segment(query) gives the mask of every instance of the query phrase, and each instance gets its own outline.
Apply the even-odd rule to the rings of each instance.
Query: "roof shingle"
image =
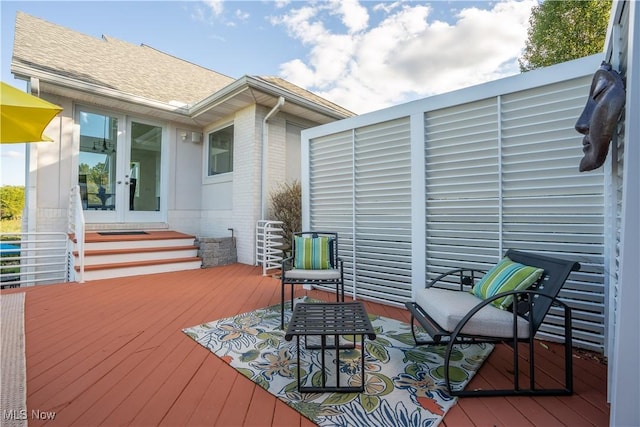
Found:
[[[88,83],[96,84],[134,95],[167,103],[177,101],[190,105],[232,83],[235,79],[167,54],[143,44],[138,46],[107,36],[98,39],[34,17],[19,11],[16,17],[13,62],[48,71]]]

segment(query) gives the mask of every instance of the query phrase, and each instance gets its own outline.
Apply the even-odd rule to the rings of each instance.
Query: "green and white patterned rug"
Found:
[[[436,426],[457,400],[447,394],[443,378],[443,364],[444,346],[415,346],[409,325],[403,322],[369,314],[370,319],[377,335],[376,341],[365,340],[365,391],[361,393],[299,393],[297,389],[296,368],[296,340],[286,341],[280,326],[280,304],[189,328],[182,330],[201,345],[207,348],[234,368],[320,426]],[[463,388],[473,376],[494,347],[490,344],[470,344],[457,346],[452,357],[451,376],[455,388]],[[358,339],[358,346],[352,350],[341,350],[340,376],[342,385],[347,382],[361,383],[360,360],[362,350]],[[320,363],[319,350],[306,350],[301,344],[301,371],[305,380],[314,382],[318,377]],[[335,366],[335,350],[327,352],[327,367]],[[287,310],[285,317],[286,324],[292,312]],[[299,299],[295,302],[310,301],[306,299]]]

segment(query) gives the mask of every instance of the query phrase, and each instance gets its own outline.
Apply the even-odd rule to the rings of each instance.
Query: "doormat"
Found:
[[[445,414],[455,403],[457,398],[449,396],[444,385],[443,364],[444,346],[414,346],[410,324],[376,315],[369,315],[377,336],[375,341],[366,340],[364,352],[360,345],[351,350],[344,350],[339,375],[348,376],[347,383],[361,384],[360,358],[365,356],[366,376],[364,393],[301,393],[297,390],[296,367],[297,361],[295,340],[286,341],[280,326],[280,303],[273,306],[187,328],[183,332],[251,380],[286,403],[319,426],[382,427],[434,427],[441,421]],[[455,389],[462,389],[471,379],[493,348],[493,344],[463,344],[455,347],[451,368],[452,384]],[[314,378],[316,386],[319,380],[320,352],[302,348],[300,358],[304,378]],[[331,362],[327,362],[328,367],[334,365],[335,352],[328,352]],[[285,321],[290,320],[291,310],[286,310]],[[308,301],[296,298],[296,302]],[[329,376],[337,374],[329,371]]]
[[[144,235],[148,234],[147,232],[143,231],[109,231],[107,232],[98,232],[97,234],[105,236],[130,235]]]

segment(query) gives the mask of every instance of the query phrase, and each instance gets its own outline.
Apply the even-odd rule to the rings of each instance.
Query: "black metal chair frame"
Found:
[[[505,292],[483,300],[463,317],[452,331],[447,331],[435,322],[424,309],[414,302],[404,303],[411,314],[412,334],[417,345],[446,345],[444,373],[447,390],[450,395],[463,397],[472,396],[498,396],[571,395],[573,391],[572,336],[572,321],[571,308],[556,297],[572,271],[577,271],[581,268],[578,262],[514,250],[508,250],[505,255],[516,262],[545,269],[542,277],[527,290]],[[504,342],[511,346],[513,351],[513,389],[452,390],[449,374],[450,360],[454,345],[468,342]],[[564,320],[564,350],[565,374],[563,388],[537,388],[535,382],[534,338],[552,305],[562,308]],[[463,334],[462,330],[478,311],[498,299],[509,295],[513,296],[513,303],[510,310],[513,314],[513,337],[505,338]],[[459,278],[460,291],[468,292],[481,276],[476,277],[475,273],[483,273],[479,269],[457,268],[440,275],[427,284],[427,288],[433,286],[447,276],[457,274]],[[519,378],[519,345],[522,341],[528,344],[529,383],[528,388],[521,388]],[[518,338],[517,321],[518,315],[528,321],[528,338]],[[415,335],[415,320],[426,330],[432,340],[421,340]]]
[[[294,285],[303,285],[320,286],[335,285],[336,289],[336,302],[344,302],[344,285],[343,262],[339,257],[338,252],[338,234],[334,232],[310,231],[292,233],[292,255],[282,260],[281,275],[281,328],[284,329],[285,291],[285,285],[291,285],[291,309],[293,312],[294,290]],[[302,278],[298,277],[294,278],[287,277],[286,272],[294,269],[295,243],[295,236],[304,237],[328,237],[330,250],[329,249],[330,263],[333,270],[339,270],[339,277],[334,279],[321,279],[310,277]]]

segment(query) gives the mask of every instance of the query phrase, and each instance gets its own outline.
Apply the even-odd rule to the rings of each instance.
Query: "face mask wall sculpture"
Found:
[[[589,171],[599,168],[605,162],[613,132],[616,128],[626,98],[624,84],[620,75],[608,63],[604,62],[594,74],[588,100],[582,113],[575,125],[575,130],[584,135],[583,142],[583,148],[584,156],[581,161],[579,167],[580,172]]]

